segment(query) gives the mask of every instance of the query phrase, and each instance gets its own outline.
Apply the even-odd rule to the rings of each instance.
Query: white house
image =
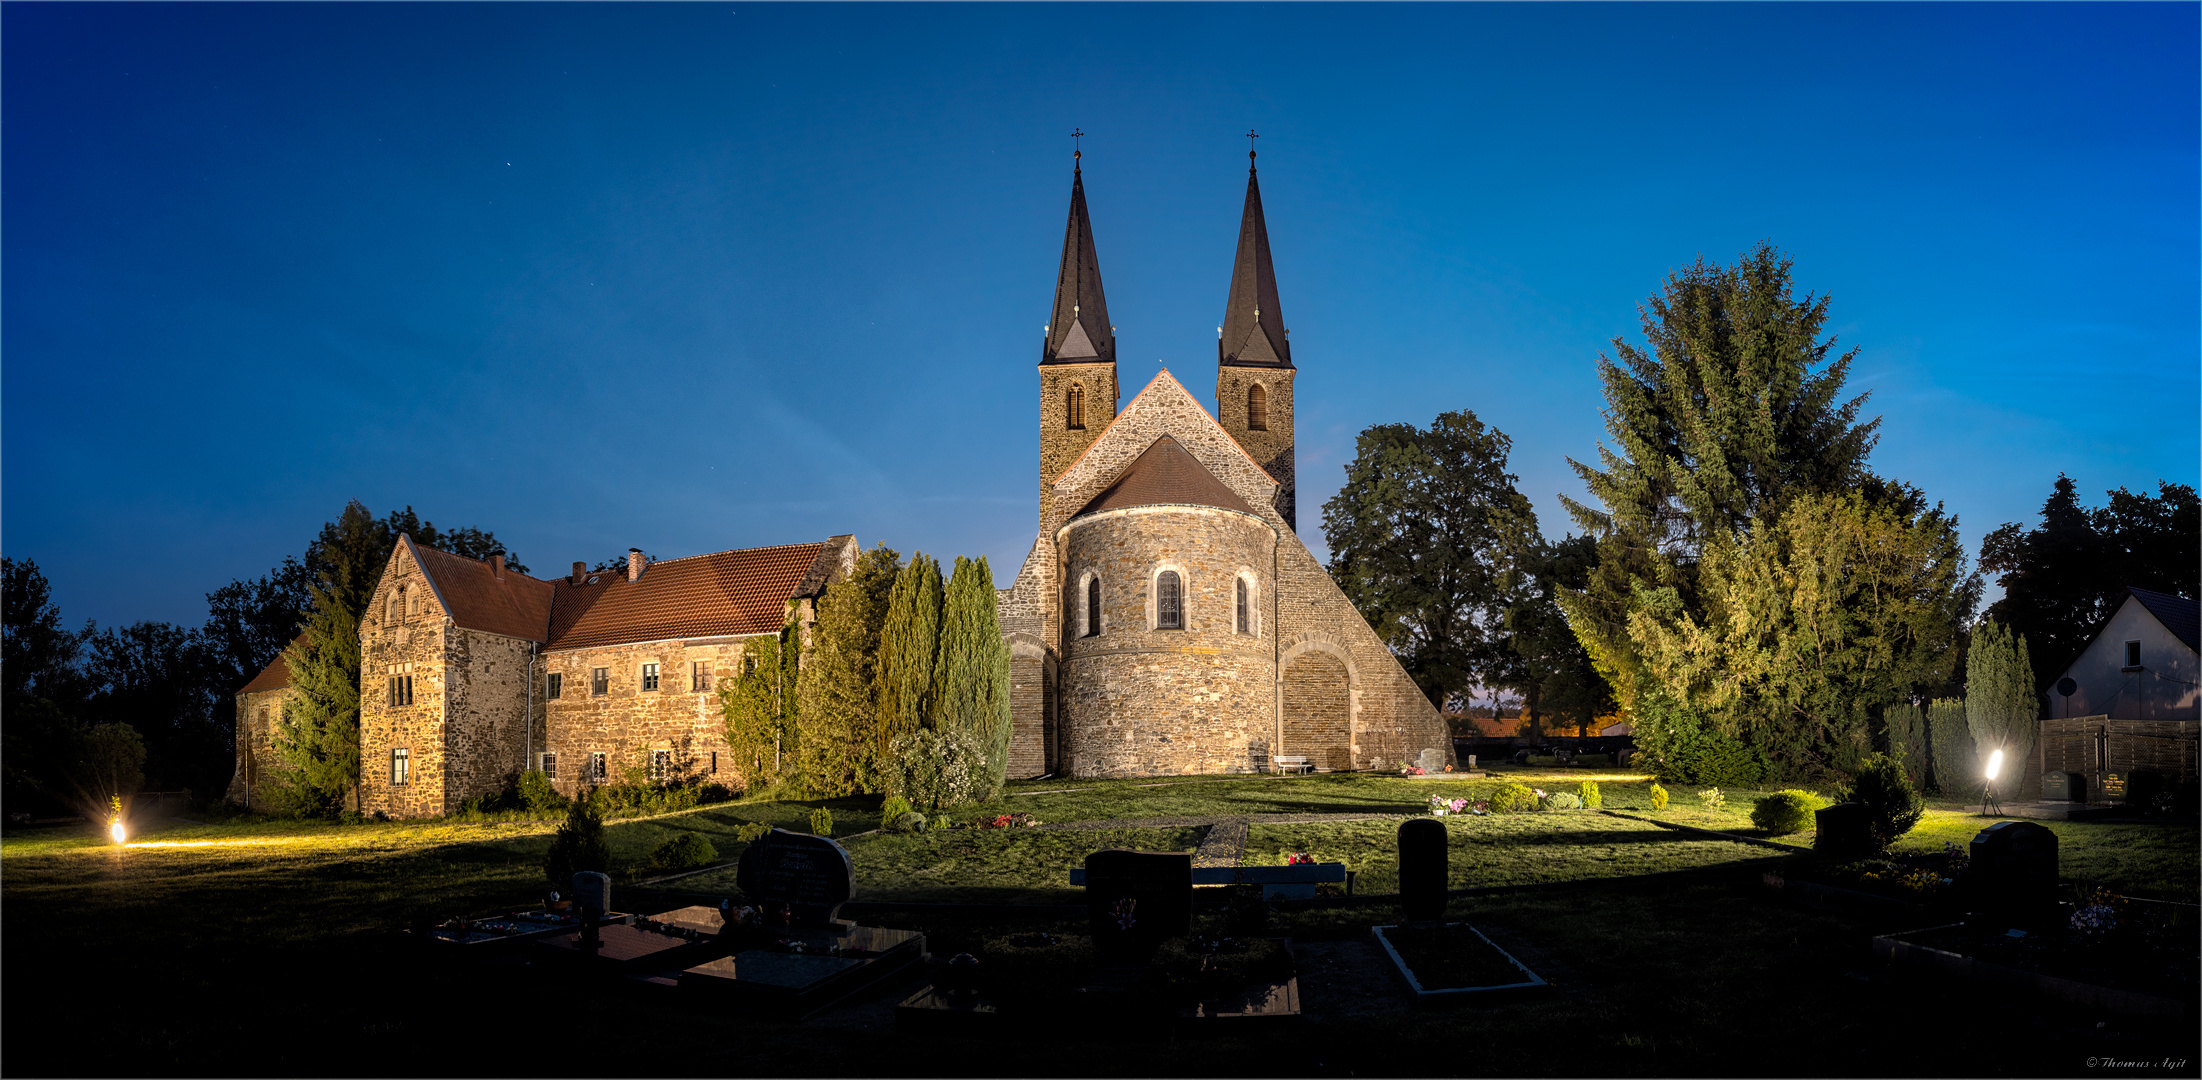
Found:
[[[2202,718],[2202,688],[2198,688],[2198,605],[2197,600],[2131,587],[2125,599],[2077,659],[2050,685],[2048,701],[2050,718],[2104,716],[2119,720],[2192,721]],[[2069,678],[2077,686],[2068,700],[2060,692],[2061,678]]]

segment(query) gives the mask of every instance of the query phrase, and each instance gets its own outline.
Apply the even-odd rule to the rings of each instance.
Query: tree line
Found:
[[[1464,410],[1441,414],[1429,428],[1379,424],[1361,432],[1343,489],[1323,507],[1333,576],[1439,707],[1482,689],[1517,692],[1533,724],[1581,725],[1610,707],[1626,712],[1642,760],[1671,779],[1745,785],[1776,775],[1812,780],[1854,775],[1868,754],[1891,752],[1973,774],[1959,759],[1997,747],[2022,756],[2042,687],[2072,660],[2129,584],[2194,597],[2198,572],[2198,502],[2194,488],[2163,481],[2154,496],[2115,489],[2102,509],[2080,507],[2073,482],[2060,476],[2034,530],[2006,523],[1984,539],[1979,562],[2005,593],[1976,623],[1984,583],[1960,541],[1957,518],[1913,485],[1868,466],[1882,421],[1862,416],[1869,394],[1845,394],[1855,349],[1839,354],[1825,328],[1830,298],[1795,294],[1791,259],[1765,243],[1726,266],[1701,259],[1670,276],[1640,310],[1644,346],[1617,338],[1598,361],[1608,438],[1591,463],[1569,459],[1590,498],[1562,500],[1578,532],[1547,542],[1506,464],[1511,440]],[[1929,704],[1940,699],[1946,719],[1930,740]]]

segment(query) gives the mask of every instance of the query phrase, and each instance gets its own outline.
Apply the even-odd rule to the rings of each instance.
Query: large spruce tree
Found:
[[[1765,243],[1727,267],[1702,259],[1670,277],[1640,311],[1647,349],[1614,338],[1616,359],[1599,357],[1611,446],[1600,445],[1598,467],[1570,460],[1598,507],[1562,498],[1578,525],[1598,540],[1598,563],[1585,588],[1560,595],[1574,630],[1630,709],[1650,686],[1629,620],[1641,589],[1668,587],[1682,610],[1702,622],[1706,608],[1698,584],[1698,563],[1710,543],[1741,540],[1754,520],[1777,520],[1791,502],[1806,494],[1851,491],[1864,477],[1879,420],[1858,422],[1866,394],[1843,400],[1843,388],[1855,351],[1835,356],[1833,339],[1819,336],[1829,314],[1827,297],[1793,295],[1790,258]]]
[[[881,545],[860,555],[850,576],[830,586],[820,600],[810,656],[799,676],[801,702],[800,769],[805,790],[814,798],[831,798],[878,790],[875,678],[882,630],[899,565],[899,554]]]
[[[386,528],[357,500],[350,502],[337,520],[324,528],[306,562],[319,570],[309,590],[311,605],[304,635],[285,651],[292,691],[284,706],[275,737],[277,805],[310,813],[335,807],[360,777],[359,723],[361,650],[359,636],[360,621],[386,562],[391,541]]]

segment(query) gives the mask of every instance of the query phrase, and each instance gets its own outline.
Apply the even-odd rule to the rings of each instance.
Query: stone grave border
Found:
[[[1552,990],[1552,985],[1474,926],[1465,922],[1443,922],[1442,927],[1465,927],[1527,977],[1526,981],[1477,987],[1425,988],[1383,931],[1400,929],[1396,924],[1371,927],[1372,935],[1412,993],[1418,1006],[1510,1000],[1518,997]]]
[[[1936,972],[1954,979],[2034,991],[2066,1002],[2123,1013],[2170,1019],[2193,1018],[2195,1009],[2193,1002],[2139,991],[2122,990],[1997,964],[1904,940],[1907,936],[1947,929],[1958,924],[1939,926],[1873,936],[1869,944],[1874,955],[1889,964]]]

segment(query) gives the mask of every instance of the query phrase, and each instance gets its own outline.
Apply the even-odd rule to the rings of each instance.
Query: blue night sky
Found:
[[[1005,584],[1031,542],[1035,520],[1037,358],[1061,241],[1076,126],[1128,400],[1164,366],[1213,407],[1214,354],[1244,189],[1246,129],[1255,127],[1283,307],[1295,335],[1302,535],[1322,554],[1319,513],[1361,428],[1466,407],[1514,437],[1513,467],[1552,536],[1569,528],[1557,495],[1581,492],[1564,459],[1593,459],[1602,431],[1594,363],[1672,268],[1770,240],[1792,254],[1800,287],[1833,296],[1832,326],[1886,427],[1873,463],[1958,511],[1970,544],[2001,521],[2031,520],[2061,470],[2086,492],[2198,480],[2197,5],[772,6],[696,5],[24,5],[4,7],[4,550],[44,566],[66,619],[203,621],[203,593],[295,554],[349,500],[492,530],[540,575],[640,547],[662,558],[851,533],[910,552],[987,554]]]

